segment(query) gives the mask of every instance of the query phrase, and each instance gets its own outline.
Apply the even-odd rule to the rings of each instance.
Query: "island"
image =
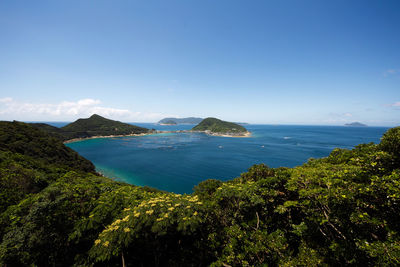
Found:
[[[358,127],[367,127],[367,125],[359,122],[353,122],[351,123],[346,123],[345,126]]]
[[[91,138],[105,137],[128,136],[132,136],[148,134],[154,131],[146,128],[141,127],[105,118],[99,115],[95,114],[90,117],[86,119],[79,119],[74,122],[67,125],[63,127],[59,128],[43,123],[32,123],[31,125],[42,130],[55,137],[65,142],[74,141],[82,139]]]
[[[166,121],[158,124],[163,125],[177,125],[177,122],[173,120],[168,120]]]
[[[167,124],[171,124],[171,122],[174,122],[176,124],[196,124],[200,123],[203,119],[202,118],[192,117],[188,117],[186,118],[165,118],[159,121],[158,124],[164,125]]]
[[[228,137],[249,137],[251,134],[246,128],[238,124],[221,120],[216,118],[209,117],[203,120],[196,126],[191,130],[194,131],[203,132],[210,135]]]

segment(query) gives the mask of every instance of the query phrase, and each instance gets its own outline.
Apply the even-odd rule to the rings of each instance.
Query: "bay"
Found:
[[[244,125],[252,134],[251,138],[232,138],[211,136],[201,133],[166,133],[135,137],[102,138],[85,140],[67,144],[71,148],[94,163],[97,170],[106,176],[135,185],[146,186],[177,193],[191,193],[194,186],[207,179],[228,180],[237,177],[254,164],[263,163],[271,167],[293,167],[303,164],[310,158],[318,158],[327,156],[335,147],[351,149],[357,144],[372,142],[379,143],[381,137],[388,128],[380,127],[309,126],[285,125]],[[177,125],[165,126],[148,123],[135,123],[135,125],[160,130],[190,130],[194,125]]]

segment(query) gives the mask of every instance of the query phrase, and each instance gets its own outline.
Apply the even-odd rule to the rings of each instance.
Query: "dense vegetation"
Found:
[[[191,130],[198,131],[209,131],[213,133],[243,133],[247,132],[246,128],[238,124],[230,122],[223,121],[215,118],[206,118]]]
[[[200,118],[192,117],[189,117],[185,118],[165,118],[159,121],[158,123],[161,124],[168,124],[168,122],[174,122],[177,124],[197,124],[199,123],[204,119]]]
[[[90,118],[84,119],[80,119],[61,128],[54,127],[43,123],[33,123],[32,126],[33,126],[47,132],[51,135],[65,141],[68,140],[78,138],[85,138],[95,136],[125,135],[146,133],[149,132],[149,129],[144,128],[104,118],[94,113]]]
[[[85,171],[81,168],[72,169],[64,146],[54,138],[39,132],[32,127],[21,123],[4,123],[1,134],[0,169],[2,209],[0,215],[0,265],[15,266],[35,265],[40,266],[70,265],[89,266],[97,265],[106,266],[163,266],[167,265],[190,266],[245,266],[249,265],[318,266],[322,265],[393,266],[400,263],[400,128],[392,128],[384,135],[380,144],[362,144],[352,150],[336,149],[326,158],[310,160],[302,166],[294,168],[269,168],[264,165],[255,165],[236,179],[226,182],[207,180],[195,187],[192,195],[181,195],[120,183]],[[4,186],[25,188],[25,183],[34,185],[22,193],[3,190]]]

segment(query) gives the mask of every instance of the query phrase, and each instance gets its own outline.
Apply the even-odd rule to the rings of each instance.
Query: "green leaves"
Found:
[[[253,166],[239,177],[230,181],[207,180],[195,187],[192,195],[180,195],[122,183],[82,171],[88,166],[61,144],[40,132],[29,132],[27,125],[11,122],[11,133],[0,136],[0,174],[0,264],[7,265],[119,265],[123,257],[126,265],[142,265],[157,266],[162,265],[185,266],[203,265],[220,266],[280,265],[285,266],[354,265],[400,265],[400,171],[398,165],[398,128],[390,130],[385,134],[381,144],[362,144],[352,150],[336,149],[326,158],[309,160],[305,165],[294,168],[269,168],[262,164]],[[6,132],[6,127],[0,127],[0,131]],[[40,146],[49,143],[47,147]]]

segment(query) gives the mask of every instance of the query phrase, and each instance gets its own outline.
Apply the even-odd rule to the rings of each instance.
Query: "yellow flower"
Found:
[[[168,218],[169,214],[167,213],[163,216],[166,218]]]
[[[96,240],[95,241],[95,245],[97,245],[101,243],[101,241],[102,240],[98,239]]]
[[[154,203],[150,206],[153,207],[157,205]]]
[[[186,206],[187,209],[191,208],[191,206],[187,205],[189,206]]]
[[[109,243],[109,241],[107,241],[103,243],[103,246],[108,247]]]
[[[124,211],[129,211],[131,209],[129,208],[124,208],[123,212]]]
[[[194,216],[198,215],[198,212],[196,210],[193,214]]]
[[[169,211],[173,211],[174,209],[174,207],[172,207],[168,208]]]
[[[121,220],[125,222],[127,221],[128,221],[128,220],[130,216],[131,215],[128,215]]]
[[[187,220],[188,218],[189,217],[184,217],[183,220]]]
[[[182,204],[177,203],[176,205],[175,203],[175,207],[177,207],[181,205]]]
[[[154,210],[149,210],[145,212],[147,213],[145,214],[149,214],[149,215],[153,214]]]
[[[122,221],[119,219],[117,219],[113,224],[113,225],[118,224]]]
[[[197,204],[202,205],[203,203],[199,201],[198,203],[197,201]]]
[[[134,215],[134,217],[139,217],[140,216],[140,212],[135,212]]]
[[[130,229],[128,228],[124,228],[124,232],[130,232]]]
[[[160,221],[164,219],[165,218],[157,218],[156,221]]]

